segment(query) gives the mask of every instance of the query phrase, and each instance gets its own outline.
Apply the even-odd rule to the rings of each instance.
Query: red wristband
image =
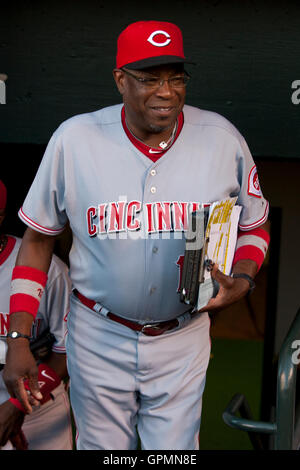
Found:
[[[42,393],[43,397],[40,401],[41,405],[48,401],[51,397],[51,392],[61,383],[61,379],[55,371],[51,367],[44,363],[40,363],[38,367],[38,380],[41,394]],[[29,390],[28,381],[29,380],[25,380],[24,385],[25,383],[25,388]]]
[[[258,228],[245,232],[239,231],[235,255],[233,261],[233,266],[240,260],[249,259],[255,261],[257,265],[259,271],[263,262],[267,252],[270,239],[269,233],[264,230],[260,228]]]
[[[25,414],[26,414],[26,411],[25,410],[18,399],[10,397],[9,400],[13,405]]]
[[[44,397],[40,400],[41,405],[45,403],[51,399],[51,392],[61,383],[61,379],[55,371],[50,367],[46,364],[41,363],[38,367],[38,379],[40,391]],[[26,414],[27,413],[18,399],[10,397],[9,401],[21,411]],[[25,389],[29,391],[28,379],[24,380]]]
[[[24,266],[15,266],[12,273],[10,304],[10,314],[18,312],[26,312],[31,314],[35,318],[37,314],[41,298],[43,294],[47,281],[48,277],[46,273],[35,268]]]

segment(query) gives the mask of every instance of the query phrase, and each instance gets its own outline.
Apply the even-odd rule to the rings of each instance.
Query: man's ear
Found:
[[[121,95],[125,94],[124,93],[124,81],[125,75],[123,71],[119,69],[114,69],[113,72],[114,79],[116,83],[118,89]]]

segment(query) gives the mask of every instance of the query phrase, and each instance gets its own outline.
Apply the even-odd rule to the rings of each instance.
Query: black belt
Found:
[[[160,322],[151,324],[147,324],[143,325],[136,322],[131,321],[121,317],[109,311],[106,316],[112,320],[116,322],[120,323],[133,330],[141,332],[146,335],[151,336],[156,336],[161,335],[167,331],[171,330],[175,328],[180,324],[177,318],[167,321]],[[93,307],[98,303],[87,298],[80,293],[76,289],[72,291],[76,297],[86,306],[91,309],[95,311]]]

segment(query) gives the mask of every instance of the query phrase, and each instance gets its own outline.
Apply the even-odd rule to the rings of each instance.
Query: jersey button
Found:
[[[153,177],[154,176],[156,175],[156,170],[154,169],[152,169],[150,173]]]
[[[153,294],[155,292],[156,288],[154,287],[153,286],[150,290],[150,294]]]
[[[153,247],[153,251],[152,249],[153,253],[157,253],[158,251],[158,247],[154,246],[156,247]]]
[[[151,192],[153,195],[156,191],[156,187],[153,186],[153,188],[152,186],[150,190]]]

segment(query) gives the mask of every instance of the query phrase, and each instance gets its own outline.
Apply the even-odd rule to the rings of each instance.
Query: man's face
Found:
[[[114,77],[119,90],[123,97],[123,101],[125,106],[126,118],[129,125],[133,132],[139,131],[139,134],[159,134],[173,127],[179,114],[183,107],[186,93],[185,87],[179,88],[175,88],[165,81],[162,85],[155,88],[150,88],[136,80],[132,75],[138,78],[148,78],[159,77],[161,80],[184,75],[183,66],[174,64],[148,68],[143,70],[127,70],[131,75],[126,72],[126,67],[124,67],[125,71],[118,69],[114,69]]]

